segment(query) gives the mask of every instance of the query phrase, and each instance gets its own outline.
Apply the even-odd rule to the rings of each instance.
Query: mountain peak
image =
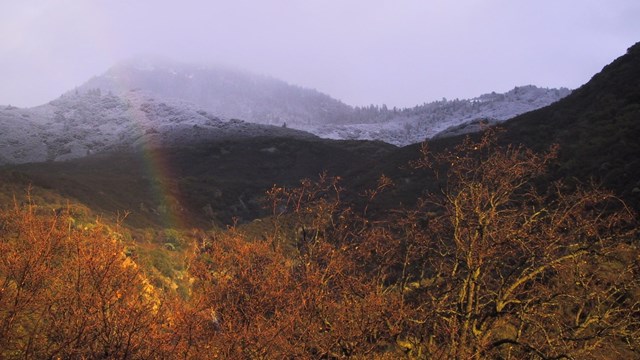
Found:
[[[164,58],[148,57],[134,58],[118,63],[101,76],[94,77],[78,88],[81,92],[95,88],[120,94],[136,89],[153,93],[157,98],[176,99],[189,102],[202,109],[220,116],[230,118],[239,118],[251,122],[274,125],[291,124],[328,123],[348,117],[352,107],[317,91],[290,85],[283,81],[262,75],[258,75],[224,65],[189,65]]]

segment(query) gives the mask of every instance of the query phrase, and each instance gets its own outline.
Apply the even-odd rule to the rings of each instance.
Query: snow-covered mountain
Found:
[[[303,88],[272,78],[222,66],[194,65],[174,62],[164,59],[144,59],[140,58],[119,63],[101,75],[91,79],[77,89],[82,92],[97,89],[119,95],[134,90],[142,90],[152,94],[157,98],[176,99],[189,102],[201,109],[221,117],[241,119],[250,122],[280,126],[284,124],[325,124],[347,121],[353,110],[350,106],[317,91]]]
[[[552,103],[571,93],[568,89],[548,89],[531,86],[517,87],[504,94],[493,93],[466,100],[443,100],[403,109],[389,109],[385,106],[352,107],[317,91],[290,85],[275,79],[226,68],[187,65],[164,61],[136,60],[122,63],[47,104],[32,108],[0,107],[0,164],[66,160],[97,152],[126,147],[169,145],[232,137],[266,136],[318,137],[336,139],[379,140],[399,146],[420,142],[432,137],[475,131],[485,124],[499,122]]]
[[[354,109],[356,122],[348,125],[309,125],[297,127],[325,138],[340,139],[358,139],[379,140],[399,146],[417,143],[436,136],[444,136],[476,131],[485,125],[498,123],[522,114],[551,104],[570,94],[570,90],[565,88],[555,89],[541,88],[531,85],[514,88],[505,94],[490,93],[471,99],[437,101],[401,110],[376,107],[360,108]]]
[[[197,66],[156,59],[136,59],[120,63],[101,75],[93,78],[80,87],[79,92],[97,89],[115,94],[121,94],[136,89],[146,91],[158,98],[175,99],[188,102],[217,116],[241,119],[259,124],[283,125],[313,133],[322,138],[341,139],[380,140],[399,146],[420,142],[450,128],[477,129],[464,124],[485,122],[496,123],[548,105],[571,93],[567,88],[556,89],[540,88],[532,85],[517,87],[504,94],[493,93],[466,100],[443,100],[403,109],[389,109],[385,106],[352,107],[317,91],[291,85],[279,80],[219,66]]]
[[[44,105],[26,109],[11,107],[0,108],[0,164],[66,160],[85,156],[94,153],[117,149],[191,144],[208,140],[263,136],[296,137],[310,138],[315,136],[298,130],[274,126],[250,123],[235,119],[224,119],[198,109],[189,103],[166,99],[160,100],[143,91],[131,91],[118,96],[95,89],[88,91],[74,91]]]

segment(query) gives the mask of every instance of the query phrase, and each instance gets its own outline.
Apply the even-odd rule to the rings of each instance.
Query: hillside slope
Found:
[[[263,202],[266,191],[275,185],[297,186],[302,178],[316,179],[323,171],[332,176],[343,176],[349,183],[360,178],[366,170],[376,168],[376,161],[389,152],[394,151],[395,147],[381,142],[355,141],[336,141],[308,138],[274,137],[273,136],[214,140],[197,144],[157,148],[150,152],[146,149],[114,151],[62,162],[53,162],[16,165],[0,169],[0,181],[17,186],[6,187],[6,191],[22,191],[28,184],[51,191],[88,206],[97,213],[113,216],[118,212],[129,211],[127,223],[135,227],[160,226],[191,226],[207,228],[213,225],[231,224],[233,218],[242,223],[268,214]],[[183,224],[163,224],[168,214],[182,218]],[[4,194],[10,199],[12,194]]]
[[[507,131],[505,137],[509,142],[522,143],[540,150],[555,142],[560,145],[560,166],[557,177],[573,177],[585,180],[592,177],[630,199],[640,200],[640,42],[627,49],[627,53],[606,66],[587,83],[562,100],[548,107],[522,115],[504,124]]]
[[[352,111],[351,107],[320,92],[291,85],[277,79],[221,66],[201,66],[156,59],[131,59],[114,66],[101,75],[90,79],[77,89],[81,92],[97,89],[118,95],[122,95],[132,90],[143,90],[158,98],[175,99],[188,102],[210,113],[227,118],[237,118],[250,122],[280,126],[284,124],[334,123],[346,121]]]
[[[158,151],[173,173],[169,192],[174,191],[175,198],[184,200],[181,206],[200,224],[209,222],[228,223],[233,216],[248,220],[262,215],[259,199],[272,184],[294,184],[304,177],[315,177],[324,170],[345,177],[345,185],[354,195],[373,185],[382,173],[395,179],[396,187],[386,195],[378,206],[380,212],[399,203],[410,205],[425,188],[437,189],[437,184],[405,165],[418,156],[419,145],[398,148],[378,142],[346,142],[321,140],[302,134],[292,140],[289,135],[273,138],[211,138],[185,145],[183,141],[157,141]],[[562,100],[548,107],[522,115],[503,124],[507,131],[501,137],[503,143],[524,144],[542,152],[556,142],[561,145],[560,158],[551,175],[556,179],[577,179],[584,183],[593,178],[614,190],[637,208],[640,185],[639,160],[640,88],[640,64],[637,44],[628,53],[615,61],[582,87]],[[134,222],[142,223],[160,220],[158,200],[153,198],[154,180],[145,170],[144,150],[148,141],[163,139],[156,131],[148,129],[129,141],[138,152],[114,152],[125,148],[113,148],[114,154],[66,163],[35,164],[11,168],[36,185],[58,190],[69,196],[108,212],[132,209]],[[240,122],[221,121],[205,112],[185,112],[182,107],[145,99],[139,90],[129,100],[139,97],[144,100],[135,107],[148,118],[173,119],[159,128],[167,128],[166,134],[176,134],[181,125],[185,133],[201,133],[201,125],[192,123],[193,117],[207,121],[212,128],[224,125],[234,129],[255,126]],[[95,121],[85,125],[84,137],[91,140],[103,132],[96,130],[111,123],[100,123],[105,116],[82,109],[86,101],[75,103],[74,96],[66,96],[59,102],[76,104],[67,108],[76,110],[62,114],[69,123],[77,123],[81,114],[95,117]],[[430,149],[437,152],[460,143],[465,134],[429,141]],[[118,96],[90,93],[83,95],[98,103],[116,101],[114,108],[127,106],[128,102],[118,102]],[[21,109],[11,109],[12,116],[38,124],[35,119],[22,116],[28,113]],[[286,134],[295,130],[268,126],[277,133]],[[69,142],[60,147],[66,149],[79,140],[71,136]],[[50,129],[53,124],[39,124],[41,129]],[[53,103],[38,110],[52,109]],[[21,133],[16,131],[16,143]]]
[[[403,109],[390,109],[382,107],[355,108],[351,124],[339,125],[306,125],[299,128],[324,138],[380,140],[399,146],[404,146],[421,142],[427,139],[479,131],[479,127],[474,125],[478,123],[497,124],[521,114],[549,105],[568,95],[571,91],[565,88],[555,89],[543,88],[530,85],[515,88],[505,93],[500,94],[495,92],[470,99],[441,100]]]
[[[308,133],[283,127],[248,123],[240,120],[220,118],[183,101],[160,99],[142,91],[131,91],[119,96],[95,89],[87,92],[70,93],[39,107],[24,109],[8,107],[0,110],[0,125],[4,131],[0,134],[0,164],[51,161],[61,161],[82,157],[96,153],[126,148],[172,146],[179,143],[193,144],[204,141],[262,136],[315,137]]]
[[[132,90],[143,91],[157,98],[178,100],[222,117],[242,119],[249,122],[291,127],[313,133],[322,138],[356,140],[379,140],[399,146],[420,142],[450,128],[479,119],[486,119],[495,123],[553,103],[571,92],[567,88],[555,89],[541,88],[530,85],[517,87],[503,94],[493,93],[481,95],[472,99],[435,101],[403,109],[390,109],[385,106],[352,107],[317,91],[288,84],[277,79],[219,66],[199,66],[154,59],[133,59],[114,66],[103,74],[90,79],[76,90],[82,93],[99,89],[104,93],[123,95]]]
[[[499,125],[503,130],[499,138],[502,145],[524,145],[540,152],[548,150],[554,143],[560,145],[559,156],[547,177],[547,181],[562,180],[566,182],[586,184],[593,181],[613,191],[635,209],[640,211],[640,42],[630,48],[627,53],[606,66],[587,83],[563,99],[549,106],[518,116]],[[395,189],[385,196],[381,210],[399,203],[410,205],[414,203],[416,193],[427,191],[441,191],[435,179],[426,177],[423,172],[415,171],[406,166],[408,162],[417,158],[420,150],[420,144],[413,144],[390,152],[377,162],[377,168],[368,170],[368,175],[360,178],[369,180],[358,186],[373,186],[375,177],[382,173],[391,176],[396,184]],[[434,138],[428,141],[430,151],[437,153],[450,149],[461,143],[468,136],[477,139],[481,136],[481,127],[477,126],[474,132]]]

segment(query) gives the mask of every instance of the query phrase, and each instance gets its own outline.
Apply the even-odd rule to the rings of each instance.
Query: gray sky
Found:
[[[469,98],[491,91],[504,92],[518,85],[532,84],[547,87],[578,87],[640,39],[640,0],[256,0],[0,0],[0,105],[33,106],[47,102],[107,69],[117,61],[139,54],[155,54],[181,61],[222,63],[273,76],[294,84],[319,90],[352,105],[381,104],[404,107],[443,98]]]

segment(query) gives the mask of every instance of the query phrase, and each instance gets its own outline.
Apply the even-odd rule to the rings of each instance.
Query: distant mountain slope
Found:
[[[123,94],[132,90],[143,90],[157,98],[174,99],[187,102],[218,116],[241,119],[250,122],[277,125],[284,125],[313,133],[323,138],[342,139],[380,140],[399,146],[420,142],[448,128],[483,118],[496,122],[551,104],[570,93],[568,89],[552,89],[540,88],[530,85],[516,88],[504,94],[493,93],[466,100],[443,100],[403,109],[389,109],[385,106],[352,107],[317,91],[290,85],[280,80],[222,67],[190,65],[162,60],[137,59],[118,64],[102,75],[93,78],[78,88],[81,93],[97,89],[115,94]]]
[[[351,107],[320,92],[291,85],[273,78],[218,66],[200,66],[155,59],[134,59],[116,65],[100,76],[94,77],[78,88],[81,92],[97,88],[105,92],[123,94],[136,89],[141,89],[159,98],[176,99],[189,102],[206,111],[223,117],[240,119],[250,122],[276,125],[344,122],[350,115],[352,111]]]
[[[559,158],[549,170],[548,180],[562,180],[569,183],[588,183],[593,180],[604,187],[613,191],[637,211],[640,211],[640,42],[629,48],[627,53],[606,66],[588,82],[561,100],[549,106],[523,114],[499,125],[504,129],[499,138],[503,145],[524,145],[538,151],[547,151],[552,144],[560,144]],[[385,198],[384,205],[397,203],[410,204],[416,193],[423,191],[426,187],[435,192],[441,191],[435,179],[427,178],[403,165],[418,157],[420,144],[413,144],[389,153],[377,160],[377,166],[361,177],[369,181],[366,186],[373,186],[375,177],[382,172],[391,177],[397,185]],[[428,143],[430,151],[437,153],[460,144],[466,136],[479,138],[480,132],[469,134],[454,134],[450,136],[433,138]]]
[[[446,129],[452,134],[478,130],[473,124],[479,120],[495,123],[554,102],[568,94],[568,89],[544,89],[533,86],[518,87],[504,94],[488,94],[469,100],[438,101],[405,109],[390,109],[376,106],[353,108],[316,91],[293,86],[275,79],[218,67],[201,67],[162,61],[153,62],[137,60],[122,63],[47,104],[29,109],[10,107],[0,108],[0,164],[66,160],[108,150],[145,145],[179,145],[207,140],[248,136],[281,136],[304,137],[312,133],[324,138],[355,140],[379,140],[399,146],[420,142]]]
[[[471,99],[442,100],[404,109],[390,109],[383,107],[356,108],[352,117],[353,124],[339,125],[303,126],[299,128],[325,138],[381,140],[395,145],[402,146],[421,142],[435,136],[448,136],[480,130],[473,124],[481,121],[487,124],[496,124],[521,114],[552,104],[571,93],[569,89],[564,88],[556,89],[541,88],[531,85],[515,88],[503,94],[493,93],[487,94]]]
[[[204,141],[260,136],[301,137],[313,137],[313,135],[292,129],[244,122],[240,120],[225,120],[201,110],[188,103],[176,101],[158,100],[142,91],[131,91],[119,96],[95,90],[73,92],[42,106],[29,109],[8,108],[0,109],[0,125],[3,131],[0,135],[0,164],[67,160],[105,151],[130,147],[151,146],[174,146],[178,144],[193,144]]]
[[[258,127],[238,121],[222,121],[204,111],[193,110],[193,105],[153,99],[141,90],[131,92],[123,97],[93,91],[65,96],[44,106],[32,109],[11,108],[0,111],[0,120],[13,122],[12,137],[2,137],[0,150],[10,147],[19,153],[28,153],[28,147],[21,142],[35,141],[29,132],[20,132],[32,127],[52,136],[35,148],[45,158],[52,160],[65,158],[74,151],[87,153],[107,146],[109,138],[99,139],[106,134],[116,139],[123,133],[122,143],[133,147],[146,141],[158,141],[159,146],[169,144],[173,149],[164,149],[167,161],[177,169],[171,185],[183,195],[184,209],[201,223],[210,220],[227,223],[233,215],[248,220],[260,215],[259,199],[272,184],[294,184],[302,177],[314,177],[322,170],[344,176],[346,187],[355,195],[374,185],[381,172],[393,178],[397,186],[382,197],[378,210],[384,212],[399,203],[410,204],[425,187],[438,192],[438,183],[407,167],[408,162],[418,157],[418,145],[399,148],[377,142],[337,142],[320,139],[280,127]],[[555,104],[520,116],[503,124],[507,131],[500,137],[505,144],[524,144],[537,150],[546,150],[553,142],[561,145],[559,164],[552,169],[551,179],[587,181],[592,177],[614,190],[634,207],[640,210],[640,63],[640,45],[634,45],[627,53],[606,67],[586,84]],[[17,176],[22,183],[32,182],[45,188],[58,189],[62,193],[103,211],[133,210],[132,220],[141,225],[158,217],[159,205],[150,192],[154,182],[143,170],[143,161],[136,152],[114,152],[100,157],[91,157],[63,163],[31,164],[6,168],[5,173]],[[179,133],[200,134],[200,127],[220,130],[226,127],[233,133],[251,133],[246,129],[264,129],[284,137],[236,137],[234,141],[218,138],[192,146],[164,138],[162,134]],[[462,135],[433,139],[429,147],[434,153],[460,143]],[[67,134],[56,143],[54,134]],[[85,130],[66,133],[66,127]],[[130,129],[120,133],[116,129]],[[300,135],[292,140],[291,134]]]

